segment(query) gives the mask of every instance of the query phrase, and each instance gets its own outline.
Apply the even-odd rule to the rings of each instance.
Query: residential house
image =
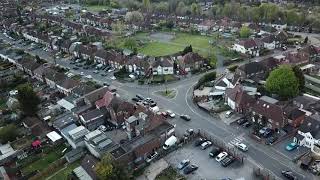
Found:
[[[80,115],[79,116],[81,124],[86,127],[89,131],[92,131],[96,129],[101,125],[105,124],[106,120],[107,110],[102,108],[103,109],[94,109],[90,111],[84,113]]]
[[[83,147],[85,146],[84,139],[85,135],[89,133],[89,130],[87,129],[83,126],[78,126],[74,124],[72,124],[60,130],[61,134],[67,141],[70,144],[73,149],[75,149],[79,147]]]
[[[160,58],[162,59],[155,60],[155,61],[152,65],[153,75],[167,75],[174,74],[174,69],[172,60],[171,60],[167,58]]]
[[[261,63],[253,61],[242,65],[236,69],[235,75],[234,77],[239,79],[242,80],[248,79],[252,79],[255,77],[259,79],[264,79],[266,73],[266,69]],[[237,81],[237,79],[234,79],[234,81]]]
[[[183,57],[179,58],[178,57],[179,67],[180,68],[187,72],[194,70],[198,70],[203,67],[205,63],[205,59],[202,57],[197,53],[190,52],[186,54]]]
[[[106,134],[99,130],[94,130],[86,135],[85,138],[85,144],[90,153],[94,156],[99,159],[101,159],[104,154],[112,147],[116,144],[109,138],[108,138]]]
[[[276,38],[280,43],[281,44],[285,44],[287,41],[289,37],[288,33],[284,31],[278,31],[276,34],[275,32]]]
[[[94,55],[94,61],[99,64],[107,65],[107,62],[106,61],[109,54],[108,51],[107,51],[103,49],[99,49],[99,51],[98,49]]]
[[[0,165],[3,165],[13,159],[18,153],[18,151],[14,150],[10,144],[1,144],[0,147]]]
[[[205,20],[203,21],[199,24],[197,24],[197,30],[200,32],[209,32],[209,30],[211,30],[215,23],[213,20]]]
[[[4,62],[0,62],[0,85],[10,82],[13,80],[14,80],[15,76],[19,73],[18,69],[13,64]]]
[[[234,44],[232,48],[234,50],[240,53],[245,54],[251,55],[254,56],[259,56],[260,54],[260,50],[258,45],[254,39],[248,39],[246,40],[241,40],[235,43]]]
[[[128,72],[137,74],[138,75],[146,75],[148,71],[151,67],[149,60],[145,58],[141,58],[137,56],[133,56],[129,61],[126,66],[126,68],[128,71]]]
[[[307,64],[309,61],[310,56],[307,52],[303,51],[299,50],[301,51],[297,50],[299,51],[294,51],[285,53],[285,57],[283,61],[280,63],[285,64],[296,65]]]
[[[267,36],[262,38],[261,40],[263,43],[263,47],[269,50],[272,50],[280,47],[281,45],[279,41],[278,41],[274,35],[269,35]]]
[[[91,155],[86,155],[82,160],[80,166],[76,168],[72,171],[74,176],[78,179],[81,180],[96,180],[98,179],[97,175],[95,171],[95,167],[98,162],[98,159],[97,159]]]
[[[288,121],[288,123],[292,126],[296,128],[297,127],[301,125],[305,118],[305,112],[300,110],[299,108],[292,104],[288,104],[283,107],[283,109],[284,115]]]
[[[278,68],[278,62],[274,57],[270,57],[265,59],[264,59],[258,62],[261,64],[261,65],[265,67],[266,72],[270,72],[276,68],[277,66]]]
[[[266,126],[277,131],[284,127],[284,126],[288,124],[288,120],[285,118],[283,110],[281,106],[276,104],[278,101],[274,99],[269,97],[264,96],[259,99],[253,104],[252,105],[252,120],[254,123],[258,123],[264,126]]]
[[[312,152],[317,153],[317,155],[319,155],[320,141],[319,136],[320,124],[319,117],[318,115],[314,115],[309,117],[308,116],[298,129],[298,132],[293,141],[298,143],[300,145],[298,146],[303,146],[311,149]]]
[[[46,82],[45,77],[46,74],[50,74],[55,73],[57,72],[52,68],[50,64],[46,63],[41,65],[36,69],[34,70],[34,74],[33,78],[37,79],[37,80],[42,82]]]
[[[123,55],[124,54],[119,53],[115,51],[110,51],[107,61],[110,66],[116,69],[120,69],[127,64],[128,60],[128,57]]]
[[[235,111],[240,113],[245,114],[249,112],[252,106],[255,102],[256,101],[255,98],[249,95],[248,94],[243,88],[243,86],[239,84],[238,84],[233,88],[227,89],[225,93],[225,98],[226,102],[231,109]]]
[[[19,61],[18,60],[17,67],[17,68],[28,74],[28,75],[33,76],[34,74],[34,70],[36,70],[41,64],[38,63],[33,60],[29,59],[26,59],[24,58]]]

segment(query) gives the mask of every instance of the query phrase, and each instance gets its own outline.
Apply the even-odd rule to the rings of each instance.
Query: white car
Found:
[[[83,76],[84,76],[84,72],[81,72],[80,75]]]
[[[104,132],[108,129],[103,125],[100,125],[98,129]]]
[[[155,150],[155,152],[147,156],[146,161],[147,162],[149,163],[158,156],[158,154]]]
[[[243,143],[237,143],[236,146],[237,148],[244,152],[248,151],[248,146]]]
[[[116,78],[117,77],[113,76],[109,78],[112,80],[116,80]]]
[[[175,116],[175,113],[174,113],[170,110],[168,110],[166,111],[168,115],[172,118],[176,117]]]
[[[201,144],[201,149],[204,150],[213,144],[212,143],[211,141],[207,141]]]
[[[221,161],[228,156],[228,153],[226,152],[222,152],[216,157],[216,161],[219,162]]]

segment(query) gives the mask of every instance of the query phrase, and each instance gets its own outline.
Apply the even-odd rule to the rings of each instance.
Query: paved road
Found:
[[[139,86],[133,83],[121,83],[93,73],[89,69],[88,71],[82,70],[71,70],[71,72],[78,74],[85,71],[86,75],[92,75],[93,79],[100,83],[106,82],[110,83],[118,89],[119,94],[129,99],[137,94],[140,94],[146,97],[150,97],[155,100],[161,109],[170,109],[177,114],[188,114],[192,119],[189,123],[177,118],[171,121],[177,125],[175,129],[179,132],[182,132],[189,128],[198,129],[203,129],[212,136],[227,143],[239,137],[250,147],[250,150],[245,154],[247,162],[267,169],[274,175],[281,179],[281,170],[291,170],[299,175],[299,179],[311,180],[317,178],[307,172],[303,171],[287,157],[279,153],[272,148],[267,148],[244,135],[242,130],[227,125],[218,119],[211,116],[197,107],[192,101],[192,87],[197,82],[201,75],[192,76],[170,84],[166,85],[168,89],[175,89],[177,93],[176,97],[172,99],[168,99],[158,95],[153,92],[166,89],[164,85],[156,86]],[[40,50],[31,52],[47,60],[52,62],[53,60],[52,56],[47,52]],[[67,60],[63,59],[57,59],[57,63],[65,67],[71,67]],[[13,41],[9,39],[1,36],[0,37],[9,41]],[[262,59],[261,57],[253,59],[258,61]],[[225,69],[220,66],[221,70]]]

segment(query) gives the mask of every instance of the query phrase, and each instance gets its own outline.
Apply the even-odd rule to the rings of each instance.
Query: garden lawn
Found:
[[[109,6],[99,5],[89,5],[84,7],[89,11],[95,12],[99,12],[106,9],[109,9]]]
[[[61,151],[65,148],[64,146],[60,146],[60,147],[53,149],[49,152],[46,154],[43,153],[41,156],[39,156],[38,160],[35,161],[30,164],[27,164],[22,170],[23,173],[26,174],[30,173],[37,170],[40,171],[41,171],[47,168],[49,164],[50,164],[62,157],[62,155]]]
[[[73,170],[79,166],[80,166],[80,161],[77,161],[67,165],[67,167],[64,167],[58,171],[55,175],[47,179],[50,180],[59,180],[68,179],[68,175],[72,173]]]
[[[151,42],[149,43],[148,43],[142,47],[140,47],[138,51],[146,55],[153,56],[162,56],[172,54],[183,50],[185,46],[174,45],[162,42]]]

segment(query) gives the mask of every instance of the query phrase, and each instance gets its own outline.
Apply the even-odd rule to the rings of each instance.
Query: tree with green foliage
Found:
[[[299,66],[294,66],[292,69],[297,79],[298,79],[299,84],[298,88],[299,86],[299,91],[302,92],[304,88],[305,84],[305,80],[304,75]]]
[[[131,38],[127,38],[124,43],[124,47],[133,51],[137,48],[137,43],[135,39]]]
[[[40,99],[36,93],[34,91],[31,85],[29,84],[24,84],[17,87],[18,91],[17,100],[18,98],[20,108],[25,115],[30,116],[35,116],[38,110],[38,107],[40,103]]]
[[[145,11],[148,12],[150,11],[151,5],[150,0],[142,0],[142,4]]]
[[[182,55],[184,55],[190,52],[194,52],[193,51],[192,45],[188,45],[190,46],[186,46],[182,53]]]
[[[182,1],[180,2],[179,3],[177,6],[175,11],[177,15],[184,16],[186,13],[186,6],[184,2]]]
[[[228,67],[228,70],[231,72],[235,72],[238,67],[238,65],[232,65]]]
[[[247,38],[251,35],[251,31],[250,30],[247,26],[243,26],[243,28],[242,26],[239,33],[241,38]]]
[[[125,27],[124,23],[123,22],[118,20],[118,22],[117,20],[114,24],[114,21],[111,25],[112,31],[116,33],[118,35],[119,35],[123,34]]]
[[[213,52],[210,56],[210,59],[209,64],[212,68],[216,67],[217,62],[218,58],[217,60],[217,55],[214,53]]]
[[[131,11],[133,12],[128,12],[125,17],[126,22],[128,22],[132,24],[140,24],[143,20],[144,19],[142,14],[138,11]]]
[[[155,5],[155,11],[157,12],[164,13],[168,13],[169,9],[168,3],[166,2],[161,2]]]
[[[207,73],[204,75],[199,79],[197,85],[196,83],[195,89],[197,89],[206,83],[212,81],[216,79],[216,72],[209,72],[211,73]]]
[[[106,154],[101,160],[101,161],[97,163],[94,169],[99,179],[122,180],[129,180],[128,174],[126,172],[123,167],[119,166],[112,158],[110,154]]]
[[[200,15],[201,10],[200,6],[196,3],[192,3],[191,6],[191,14],[194,16]]]
[[[15,140],[19,134],[17,130],[17,129],[16,125],[12,124],[9,124],[1,128],[0,129],[0,143],[3,144],[7,143],[7,142],[11,141],[11,142]]]
[[[281,98],[286,99],[293,97],[295,97],[299,92],[299,81],[295,74],[293,70],[290,66],[280,66],[280,67],[272,71],[268,77],[266,83],[266,88],[268,92],[279,95]]]

